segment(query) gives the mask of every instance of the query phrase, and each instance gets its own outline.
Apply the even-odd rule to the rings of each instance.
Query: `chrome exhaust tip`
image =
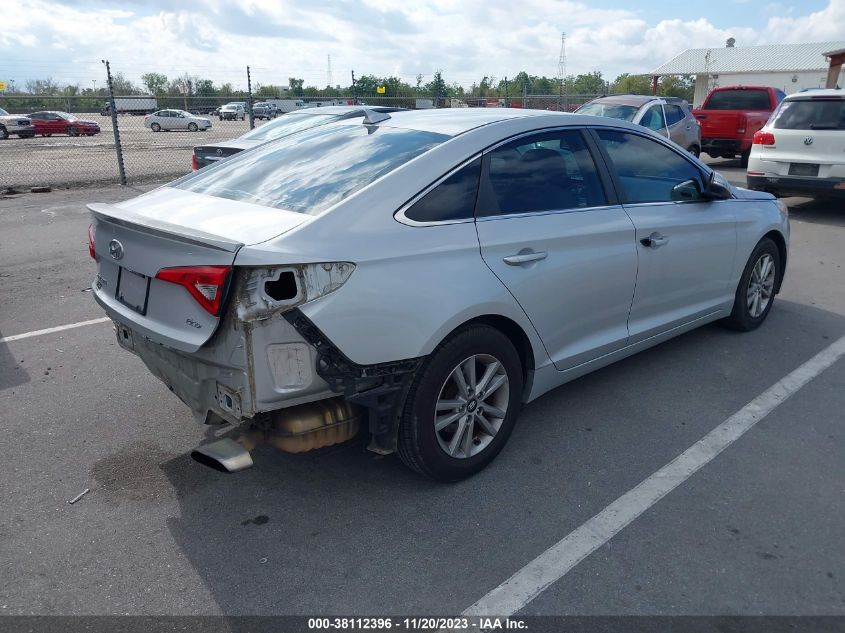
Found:
[[[191,457],[197,462],[222,472],[237,472],[250,467],[254,464],[250,454],[240,443],[228,438],[224,438],[198,447],[191,452]]]

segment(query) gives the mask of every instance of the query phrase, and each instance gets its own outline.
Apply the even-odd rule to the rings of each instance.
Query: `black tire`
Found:
[[[700,157],[701,152],[700,148],[696,145],[692,145],[686,149],[691,154],[697,158]]]
[[[79,135],[78,129],[72,126],[68,128],[67,132],[68,136],[73,137],[75,137]]]
[[[751,331],[760,326],[765,320],[772,307],[775,297],[775,289],[779,288],[782,273],[780,252],[776,244],[770,238],[764,238],[757,245],[749,258],[742,275],[735,294],[735,299],[731,315],[721,322],[726,327],[740,331]],[[752,275],[757,264],[764,255],[768,255],[774,260],[774,273],[773,286],[768,302],[762,312],[756,317],[752,315],[748,305],[748,297]]]
[[[740,158],[741,166],[743,167],[747,167],[749,161],[751,149],[750,148],[740,154]]]
[[[442,482],[458,481],[479,472],[493,460],[508,440],[516,421],[521,405],[523,374],[519,355],[510,340],[495,328],[485,325],[473,325],[458,331],[438,346],[424,362],[414,378],[406,398],[399,425],[398,440],[398,452],[402,461],[409,467],[425,477]],[[435,407],[441,390],[455,368],[463,361],[474,355],[489,355],[498,360],[507,375],[508,403],[498,431],[480,452],[467,458],[452,457],[441,447],[434,425]]]
[[[196,123],[192,122],[188,124],[188,129],[190,132],[194,132],[198,131],[198,127]]]
[[[5,126],[0,126],[0,140],[5,140],[9,138],[9,134]]]
[[[161,127],[160,124],[154,122],[154,123],[151,124],[151,130],[154,132],[159,132],[161,131]]]

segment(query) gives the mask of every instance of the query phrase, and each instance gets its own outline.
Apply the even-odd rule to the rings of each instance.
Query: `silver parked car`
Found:
[[[677,97],[661,97],[637,95],[613,95],[596,99],[578,108],[575,113],[614,118],[641,125],[670,139],[697,157],[701,151],[701,133],[700,124],[695,118],[687,101]]]
[[[94,216],[88,246],[97,263],[94,297],[114,321],[119,344],[135,354],[205,423],[245,423],[239,442],[227,438],[198,448],[195,457],[223,469],[236,470],[252,464],[249,450],[260,440],[294,452],[330,445],[366,431],[373,452],[396,452],[414,471],[439,480],[456,480],[481,470],[502,449],[514,426],[521,405],[566,382],[711,321],[721,320],[737,330],[752,330],[765,321],[785,273],[789,227],[786,207],[772,195],[736,188],[690,154],[640,126],[604,118],[513,109],[446,109],[368,114],[273,141],[124,203],[88,205]]]
[[[210,119],[192,114],[183,110],[167,109],[169,110],[160,110],[144,117],[144,126],[155,132],[181,130],[195,132],[209,130],[212,126]]]

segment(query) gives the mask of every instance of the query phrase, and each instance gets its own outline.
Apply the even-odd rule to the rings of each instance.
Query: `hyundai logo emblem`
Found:
[[[124,248],[121,242],[115,239],[112,239],[109,244],[108,248],[110,256],[115,260],[119,260],[123,257],[124,253]]]
[[[808,146],[813,144],[813,137],[809,137],[809,136],[804,138],[804,144]]]

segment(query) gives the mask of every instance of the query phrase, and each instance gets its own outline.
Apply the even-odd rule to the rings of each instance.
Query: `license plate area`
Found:
[[[790,165],[788,174],[792,176],[802,176],[817,177],[819,170],[819,164],[797,163],[791,163]]]
[[[150,282],[150,278],[146,276],[121,267],[118,274],[118,279],[116,293],[117,300],[128,307],[142,315],[146,314]]]

